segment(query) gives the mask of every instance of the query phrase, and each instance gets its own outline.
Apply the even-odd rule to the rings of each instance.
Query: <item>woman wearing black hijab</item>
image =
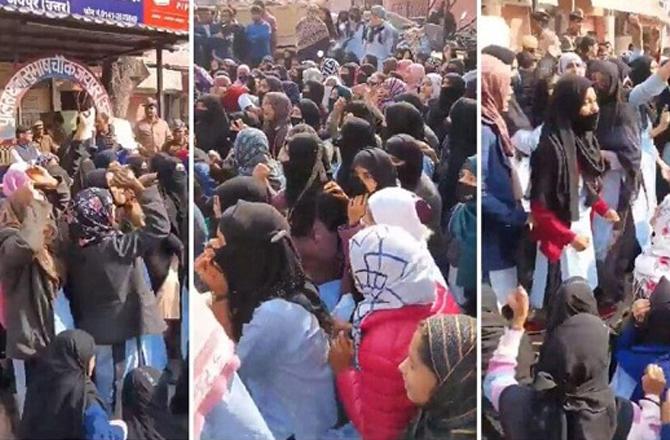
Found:
[[[607,204],[617,209],[620,218],[626,218],[631,215],[631,205],[638,192],[639,186],[641,162],[640,136],[634,108],[626,101],[617,66],[609,61],[593,60],[588,64],[587,75],[593,82],[598,98],[600,114],[595,134],[606,161],[610,168],[604,172],[601,194]],[[594,244],[597,260],[603,263],[610,262],[615,274],[604,268],[612,281],[601,285],[608,298],[600,298],[601,302],[608,304],[616,303],[623,298],[624,282],[615,280],[620,278],[619,268],[628,268],[636,255],[626,255],[621,252],[617,243],[613,243],[613,225],[604,218],[595,218],[593,222]]]
[[[423,118],[420,112],[411,104],[407,102],[396,102],[386,107],[385,111],[386,127],[384,131],[384,139],[388,139],[397,134],[406,134],[412,136],[415,140],[425,141],[425,135]]]
[[[219,98],[213,95],[206,95],[196,100],[195,115],[195,135],[197,148],[207,151],[214,150],[223,158],[227,157],[230,149],[229,134],[229,122]]]
[[[309,99],[321,108],[325,92],[325,88],[323,84],[312,80],[310,80],[305,82],[302,93],[303,99]]]
[[[294,127],[302,122],[312,127],[318,134],[321,130],[321,113],[317,104],[310,99],[301,99],[297,105],[300,110],[300,119],[291,117],[291,122]]]
[[[327,172],[328,164],[325,150],[318,137],[307,133],[301,133],[290,138],[286,151],[288,157],[282,158],[282,165],[286,182],[284,197],[288,215],[289,223],[293,226],[292,212],[299,203],[315,203],[314,197],[328,180]]]
[[[586,279],[579,277],[573,277],[564,281],[557,291],[548,307],[548,317],[546,327],[547,334],[550,334],[564,322],[571,317],[580,313],[586,313],[595,316],[599,316],[597,305],[593,292]]]
[[[575,276],[581,276],[588,280],[590,286],[593,290],[598,284],[594,247],[592,242],[591,209],[614,221],[616,215],[598,195],[600,177],[604,170],[599,145],[594,133],[598,119],[599,108],[596,94],[591,82],[585,78],[567,74],[556,85],[538,146],[531,156],[531,212],[534,219],[534,234],[539,243],[531,299],[534,307],[540,309],[551,297],[563,280]]]
[[[179,433],[167,406],[168,395],[166,382],[161,382],[161,375],[159,371],[151,367],[143,366],[130,371],[124,381],[122,396],[123,406],[123,418],[128,428],[127,440],[174,440],[187,437],[186,433]]]
[[[217,231],[217,237],[195,263],[197,272],[213,293],[213,312],[226,324],[227,330],[237,344],[236,351],[240,359],[239,375],[249,389],[271,390],[274,402],[256,401],[271,430],[281,434],[281,438],[320,438],[338,421],[333,376],[327,361],[329,339],[333,330],[332,320],[319,297],[317,289],[305,274],[290,234],[288,222],[276,209],[269,205],[241,201],[224,212]]]
[[[424,155],[416,139],[406,134],[401,134],[391,137],[386,144],[386,149],[393,159],[396,166],[399,182],[403,188],[414,193],[425,201],[430,207],[430,214],[424,221],[433,233],[428,241],[428,247],[437,265],[445,272],[448,264],[441,224],[443,208],[443,203],[436,186],[428,176],[423,173],[423,161]]]
[[[430,101],[428,104],[428,111],[426,115],[426,123],[435,133],[440,141],[443,141],[448,131],[448,125],[446,120],[454,103],[465,95],[466,84],[463,78],[459,74],[451,73],[443,77],[442,87],[438,98]]]
[[[219,185],[214,191],[214,197],[218,197],[219,207],[220,211],[219,215],[223,213],[228,208],[235,205],[239,200],[243,200],[251,202],[266,203],[270,201],[267,187],[262,184],[256,179],[250,176],[237,176]]]
[[[48,347],[28,388],[23,414],[19,428],[20,438],[27,440],[73,440],[99,438],[118,440],[125,438],[121,425],[114,426],[110,424],[104,405],[91,379],[95,363],[95,342],[89,334],[81,330],[68,330],[59,334]]]
[[[448,215],[454,205],[459,202],[458,185],[459,173],[466,159],[477,152],[477,104],[475,100],[467,98],[461,98],[453,105],[450,115],[452,128],[445,142],[445,147],[442,151],[442,162],[447,169],[440,170],[440,176],[438,188],[443,204],[443,215]]]
[[[516,358],[528,313],[528,296],[522,288],[511,294],[508,304],[513,313],[510,329],[506,329],[490,362],[484,383],[485,395],[499,412],[506,440],[529,440],[537,438],[583,440],[617,440],[647,438],[656,438],[654,425],[659,424],[660,414],[658,403],[665,387],[665,381],[658,366],[649,365],[645,374],[645,395],[651,404],[638,406],[624,399],[615,398],[608,382],[609,350],[609,328],[599,317],[586,313],[580,313],[569,318],[558,326],[545,340],[545,350],[532,385],[528,386],[518,385],[514,377]]]
[[[353,197],[365,193],[365,189],[360,181],[356,178],[352,167],[354,158],[358,152],[367,147],[373,147],[377,145],[373,127],[366,120],[356,117],[348,118],[341,128],[339,137],[335,139],[334,143],[339,149],[341,157],[341,162],[336,173],[336,180],[338,184],[349,197]]]
[[[394,164],[391,158],[387,152],[379,148],[366,148],[357,153],[352,164],[352,171],[362,183],[365,188],[365,193],[371,194],[384,188],[396,186],[398,178]]]

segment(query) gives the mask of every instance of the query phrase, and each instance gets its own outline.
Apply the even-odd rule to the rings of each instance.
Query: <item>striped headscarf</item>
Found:
[[[420,351],[427,351],[429,358],[428,366],[437,378],[437,386],[428,402],[408,429],[406,438],[428,440],[445,440],[471,438],[476,438],[476,424],[477,400],[475,391],[477,386],[476,357],[477,324],[474,318],[464,315],[435,315],[425,320],[419,328],[423,345]]]
[[[406,83],[399,79],[394,77],[389,77],[383,82],[381,86],[386,92],[386,96],[382,97],[378,103],[381,110],[384,110],[386,106],[394,102],[395,98],[402,94],[407,92],[407,87]]]

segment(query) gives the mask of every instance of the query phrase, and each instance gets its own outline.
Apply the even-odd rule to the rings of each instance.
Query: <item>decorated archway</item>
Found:
[[[29,89],[41,81],[54,78],[68,80],[77,84],[89,95],[97,111],[113,116],[111,101],[103,85],[89,68],[80,63],[60,55],[41,58],[28,63],[19,68],[8,81],[0,95],[0,141],[13,138],[15,134],[16,123],[15,116],[16,110],[22,99]]]

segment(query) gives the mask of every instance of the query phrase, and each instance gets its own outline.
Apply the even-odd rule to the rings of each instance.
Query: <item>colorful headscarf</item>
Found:
[[[255,128],[245,128],[237,135],[233,149],[233,162],[239,176],[252,176],[254,168],[261,163],[267,165],[270,169],[269,181],[275,189],[281,185],[281,173],[279,164],[272,158],[269,149],[269,142],[267,137],[263,131]]]
[[[476,434],[477,398],[471,391],[476,386],[477,375],[473,373],[476,369],[477,355],[476,345],[477,337],[477,320],[466,315],[436,315],[424,321],[421,328],[422,339],[427,346],[430,359],[429,367],[437,379],[437,385],[428,403],[422,407],[421,411],[409,428],[405,438],[431,440],[461,438],[453,432],[457,431],[463,435],[474,438]]]
[[[349,242],[351,270],[357,290],[365,297],[358,305],[353,315],[353,330],[356,353],[360,344],[362,322],[369,315],[377,311],[398,309],[410,305],[433,304],[437,298],[436,293],[439,285],[446,289],[446,283],[424,243],[418,241],[402,228],[395,226],[375,225],[366,228],[357,233]]]
[[[321,74],[326,77],[333,75],[338,75],[339,73],[340,64],[336,60],[332,58],[324,58],[321,69]]]
[[[497,58],[490,55],[484,54],[481,58],[481,95],[482,117],[485,122],[494,126],[497,133],[500,139],[500,143],[504,152],[509,156],[513,155],[514,149],[510,138],[506,123],[502,115],[506,97],[510,94],[511,84],[511,67],[505,64]]]
[[[96,243],[109,236],[116,233],[112,222],[114,203],[111,193],[105,189],[93,187],[81,191],[72,199],[72,215],[69,223],[74,227],[78,242],[81,247]]]
[[[389,77],[382,83],[381,87],[386,91],[386,95],[378,104],[381,110],[382,110],[388,105],[394,102],[395,98],[402,94],[407,92],[407,85],[403,81],[399,79],[394,77]]]
[[[2,180],[3,192],[6,197],[10,197],[14,192],[29,183],[30,178],[26,172],[28,168],[28,164],[24,162],[20,162],[11,165],[4,175]]]

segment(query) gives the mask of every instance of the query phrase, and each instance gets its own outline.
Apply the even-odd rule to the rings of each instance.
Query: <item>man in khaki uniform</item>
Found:
[[[585,35],[582,29],[582,25],[584,18],[584,13],[582,9],[578,8],[569,13],[569,20],[568,27],[563,35],[563,37],[571,42],[573,47],[577,48],[579,39]]]
[[[550,16],[544,9],[537,9],[531,16],[531,28],[533,35],[538,39],[538,57],[541,58],[548,54],[557,59],[561,54],[560,49],[560,41],[556,33],[549,28]]]
[[[33,137],[33,141],[38,147],[40,151],[44,154],[50,153],[56,155],[58,152],[59,147],[50,135],[46,133],[43,121],[39,120],[34,123],[32,127]]]
[[[160,118],[158,114],[156,100],[152,98],[148,98],[144,103],[145,117],[136,124],[135,131],[136,140],[140,145],[140,153],[145,156],[150,157],[161,151],[163,146],[173,137],[167,122]]]

